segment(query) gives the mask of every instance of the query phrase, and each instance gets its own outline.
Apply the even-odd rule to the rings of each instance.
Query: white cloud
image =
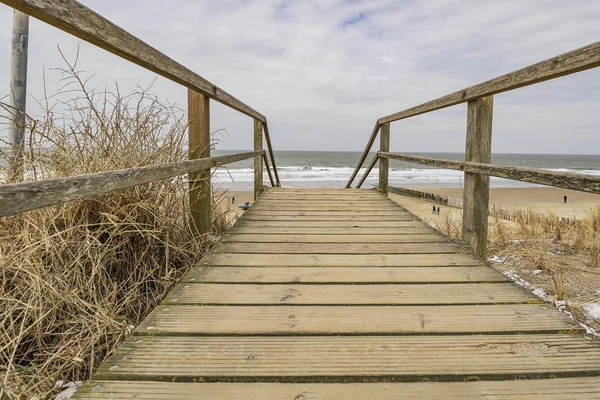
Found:
[[[263,113],[269,119],[274,147],[284,149],[362,150],[376,119],[493,77],[598,40],[597,33],[600,3],[592,0],[580,0],[575,3],[558,0],[496,0],[492,1],[460,0],[328,0],[218,0],[175,0],[167,2],[155,0],[88,0],[83,3]],[[600,100],[600,72],[595,70],[497,96],[494,123],[494,152],[600,152],[597,134],[599,123],[596,116]],[[391,149],[407,151],[463,151],[466,109],[461,106],[394,123]],[[138,83],[148,85],[155,75],[90,45],[81,44],[81,67],[94,76],[93,83],[101,87],[117,81],[123,89]],[[72,57],[79,41],[53,28],[32,20],[29,92],[41,97],[41,68],[61,65],[56,50],[57,43]],[[226,128],[231,134],[220,141],[223,148],[237,149],[252,148],[252,121],[216,103],[213,107],[213,128]],[[11,9],[0,5],[0,52],[6,55],[0,65],[0,74],[8,81]],[[184,105],[186,89],[160,78],[154,88],[158,95]]]

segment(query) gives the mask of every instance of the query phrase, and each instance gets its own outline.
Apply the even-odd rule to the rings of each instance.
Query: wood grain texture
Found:
[[[464,172],[464,182],[462,224],[462,239],[471,244],[474,254],[483,259],[487,258],[488,216],[490,176]],[[493,103],[493,97],[489,96],[468,102],[465,161],[490,164],[491,160]]]
[[[454,254],[467,251],[465,248],[459,246],[454,242],[448,242],[444,243],[440,242],[430,243],[319,243],[249,243],[225,242],[215,245],[214,252],[220,254],[227,253],[231,254],[235,253],[256,254],[339,254],[343,255],[362,254],[371,254],[375,255],[390,254]]]
[[[260,156],[254,156],[254,200],[256,201],[259,197],[263,190],[263,178],[262,161]],[[262,121],[255,119],[254,122],[254,150],[255,152],[263,150],[263,134]]]
[[[587,192],[600,194],[600,176],[550,171],[528,168],[495,165],[471,162],[465,162],[433,158],[391,153],[381,153],[380,156],[403,161],[432,166],[440,168],[457,170],[477,174],[499,177],[507,179],[563,188]]]
[[[532,294],[514,286],[503,283],[491,284],[446,284],[442,285],[426,284],[422,285],[416,284],[339,285],[331,284],[307,285],[282,284],[274,285],[250,284],[207,284],[187,282],[176,285],[165,299],[163,304],[183,304],[264,305],[285,304],[304,305],[456,305],[479,304],[543,303],[543,301]]]
[[[297,225],[284,227],[278,226],[249,226],[238,223],[228,230],[229,233],[242,234],[285,234],[308,235],[320,234],[323,235],[378,235],[382,234],[401,235],[407,235],[433,233],[435,232],[433,228],[423,225],[392,227],[367,227],[361,226],[339,227],[308,227],[302,226],[298,227]]]
[[[225,266],[290,267],[318,266],[323,267],[407,267],[466,266],[480,265],[481,261],[469,254],[369,254],[365,255],[355,254],[342,255],[337,254],[257,254],[241,253],[237,254],[227,253],[212,253],[203,259],[202,265]]]
[[[385,158],[379,158],[379,190],[383,195],[387,196],[388,192],[389,161],[389,159]],[[380,135],[380,152],[390,152],[390,123],[386,123],[382,125]]]
[[[149,379],[158,375],[167,380],[190,380],[197,377],[230,380],[245,378],[249,381],[271,380],[277,382],[301,381],[352,382],[397,380],[421,382],[425,379],[447,381],[463,381],[468,377],[487,380],[577,375],[600,375],[600,356],[597,343],[568,335],[482,335],[464,336],[438,337],[257,337],[181,338],[155,337],[129,338],[108,360],[100,369],[96,379]]]
[[[90,43],[155,73],[198,92],[247,115],[262,121],[266,120],[264,116],[250,107],[215,85],[124,30],[75,0],[2,0],[1,2],[13,8],[28,14],[44,22]]]
[[[311,235],[287,234],[251,234],[253,235],[229,233],[223,236],[220,241],[224,243],[230,242],[243,243],[317,243],[321,244],[328,243],[336,243],[350,245],[357,243],[372,243],[376,244],[383,243],[393,243],[397,244],[404,243],[427,243],[446,242],[450,239],[440,234],[432,234],[396,235],[394,234],[380,235],[323,235],[315,234]]]
[[[453,93],[405,110],[378,119],[378,124],[392,122],[474,100],[483,97],[489,96],[560,77],[600,66],[600,41],[591,44],[529,66]]]
[[[354,267],[223,267],[202,266],[204,267],[193,267],[183,279],[184,282],[257,283],[269,284],[278,283],[331,283],[354,284],[391,283],[479,283],[508,282],[507,278],[490,267],[478,266],[470,266],[456,267],[452,266],[440,267],[378,267],[374,268]]]
[[[231,400],[250,399],[273,400],[360,400],[368,399],[389,400],[479,400],[485,399],[552,400],[587,400],[600,398],[600,379],[596,377],[496,381],[393,383],[249,383],[210,383],[114,381],[93,381],[85,383],[75,394],[73,399],[96,399],[129,400],[133,398],[141,400],[151,400],[168,398],[172,400],[188,400],[193,398],[207,400]]]
[[[238,154],[164,164],[87,174],[70,177],[49,179],[13,184],[0,185],[0,216],[7,216],[48,206],[97,195],[105,194],[117,190],[170,178],[188,173],[192,173],[251,158],[260,153],[249,152]]]
[[[493,333],[497,334],[542,333],[557,333],[565,331],[584,332],[582,328],[569,317],[553,308],[537,304],[437,306],[298,306],[294,305],[278,306],[207,306],[181,305],[162,303],[139,326],[135,332],[139,335],[328,335],[363,335],[367,334],[388,335],[435,335],[474,334]],[[600,358],[600,351],[596,356]]]
[[[188,158],[192,160],[210,157],[210,149],[211,143],[210,132],[210,98],[188,88]],[[210,177],[210,168],[202,171],[190,173],[188,178],[189,184],[189,192],[190,226],[196,233],[201,235],[211,232],[211,222],[212,200]]]

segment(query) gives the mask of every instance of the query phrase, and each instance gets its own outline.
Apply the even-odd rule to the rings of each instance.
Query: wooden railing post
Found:
[[[389,165],[389,158],[379,157],[379,189],[381,193],[387,196],[388,194],[388,187]],[[390,152],[390,123],[386,123],[381,126],[380,137],[380,152]]]
[[[210,98],[190,89],[188,91],[188,135],[189,153],[188,157],[190,160],[194,159],[210,157]],[[209,169],[199,172],[188,174],[189,187],[190,225],[195,232],[201,235],[211,232],[211,215],[212,199],[210,181],[211,170]]]
[[[263,189],[263,178],[262,161],[262,157],[263,156],[259,155],[254,158],[254,200],[257,200],[259,196]],[[254,119],[254,150],[263,150],[263,128],[262,123],[259,119]]]
[[[464,185],[462,239],[471,243],[474,254],[485,259],[487,255],[487,240],[489,197],[490,178],[486,175],[465,172]],[[468,107],[465,161],[484,163],[491,163],[491,156],[492,123],[493,109],[493,95],[468,102]]]

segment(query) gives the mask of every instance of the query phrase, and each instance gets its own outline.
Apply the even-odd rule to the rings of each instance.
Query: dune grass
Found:
[[[74,381],[88,379],[103,360],[161,300],[171,286],[187,269],[201,258],[208,243],[193,234],[188,221],[187,182],[185,176],[0,219],[0,398],[47,398],[57,391],[54,387],[57,380]],[[125,96],[117,92],[89,90],[76,71],[76,65],[69,65],[63,72],[63,94],[68,94],[69,100],[50,106],[48,101],[42,101],[43,117],[30,120],[24,162],[28,180],[56,177],[186,160],[187,118],[182,109],[161,102],[146,90],[139,89]],[[224,229],[228,223],[215,205],[213,229]]]

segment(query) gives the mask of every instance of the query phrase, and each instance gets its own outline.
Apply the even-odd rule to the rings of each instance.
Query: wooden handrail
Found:
[[[4,4],[27,14],[134,63],[173,81],[196,91],[253,118],[265,122],[267,118],[252,108],[192,71],[149,45],[90,9],[75,0],[0,0]]]
[[[227,164],[263,155],[265,151],[261,150],[230,155],[190,160],[172,163],[101,172],[69,177],[57,178],[13,184],[0,185],[0,216],[8,216],[52,205],[97,195],[105,194],[117,190],[166,179],[177,176],[201,171]]]
[[[445,108],[480,98],[504,92],[586,70],[600,66],[600,41],[540,62],[453,93],[405,110],[378,119],[379,124],[391,122]]]
[[[350,188],[360,169],[363,165],[377,137],[381,125],[467,102],[481,98],[527,86],[590,69],[600,66],[600,42],[596,42],[586,46],[534,64],[470,87],[405,110],[379,118],[362,155],[351,177],[345,187]]]
[[[267,171],[270,182],[272,187],[276,187],[276,185],[273,179],[273,177],[270,168],[267,155],[266,156],[266,152],[262,157]]]
[[[600,176],[542,170],[540,169],[506,166],[472,162],[458,161],[401,154],[383,152],[379,152],[378,157],[387,158],[441,168],[461,171],[471,173],[498,177],[508,179],[586,192],[600,194]]]
[[[265,137],[266,142],[273,169],[274,174],[277,185],[275,186],[279,187],[281,186],[276,165],[275,159],[272,147],[271,142],[268,125],[268,123],[265,119],[263,126]]]

